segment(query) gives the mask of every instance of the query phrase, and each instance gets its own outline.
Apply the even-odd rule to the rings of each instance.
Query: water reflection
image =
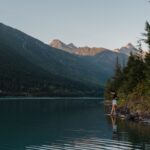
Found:
[[[118,140],[118,134],[117,129],[116,116],[110,116],[111,118],[112,124],[113,134],[112,139],[114,140]]]
[[[137,144],[142,145],[142,148],[145,149],[145,147],[149,147],[150,150],[150,126],[142,123],[137,123],[133,122],[123,121],[120,120],[118,123],[119,132],[120,134],[120,138],[121,140],[125,140],[132,141],[133,144]]]
[[[106,150],[137,149],[143,149],[143,147],[148,147],[150,142],[150,128],[146,126],[130,124],[116,118],[104,115],[104,109],[103,104],[101,104],[99,100],[89,100],[87,101],[82,99],[80,100],[68,100],[64,99],[54,100],[41,100],[19,101],[18,100],[14,101],[0,102],[0,116],[1,120],[0,125],[0,150],[46,150],[50,149],[57,150],[63,149],[68,150],[81,149],[90,150],[108,149]],[[140,127],[142,130],[141,132]]]

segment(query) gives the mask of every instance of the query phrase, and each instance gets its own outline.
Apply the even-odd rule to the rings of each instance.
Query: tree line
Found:
[[[114,76],[110,79],[108,80],[105,89],[105,99],[110,100],[111,96],[110,92],[116,92],[118,96],[119,104],[123,105],[127,104],[133,107],[137,107],[133,109],[144,109],[149,111],[150,113],[150,103],[149,105],[150,99],[150,24],[146,22],[145,26],[145,30],[146,32],[142,35],[146,38],[142,39],[148,46],[149,51],[145,54],[142,49],[141,42],[142,41],[139,41],[138,48],[139,49],[138,53],[134,54],[131,53],[126,66],[123,69],[121,66],[118,62],[118,58],[117,58]]]

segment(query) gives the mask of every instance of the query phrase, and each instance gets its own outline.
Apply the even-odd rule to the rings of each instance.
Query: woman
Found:
[[[116,115],[117,103],[117,97],[115,93],[112,100],[112,104],[111,115]]]

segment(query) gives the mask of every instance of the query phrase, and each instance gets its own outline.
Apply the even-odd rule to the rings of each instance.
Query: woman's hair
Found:
[[[116,99],[117,97],[117,95],[115,93],[113,96],[113,99]]]

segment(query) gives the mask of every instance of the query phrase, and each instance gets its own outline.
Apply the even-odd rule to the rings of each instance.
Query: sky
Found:
[[[0,22],[12,27],[16,28],[48,44],[54,39],[59,39],[66,43],[73,43],[79,47],[83,46],[98,47],[103,47],[111,49],[119,48],[131,42],[132,44],[137,45],[137,41],[141,38],[143,38],[141,35],[144,31],[146,21],[150,21],[150,3],[146,0],[0,0]]]

